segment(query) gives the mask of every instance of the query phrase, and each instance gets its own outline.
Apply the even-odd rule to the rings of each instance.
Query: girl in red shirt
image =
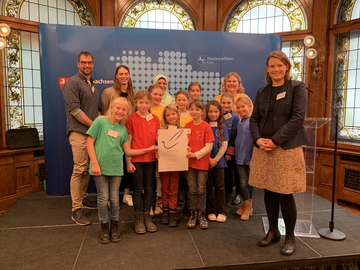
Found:
[[[214,138],[212,130],[209,124],[201,119],[204,112],[204,104],[199,100],[190,102],[190,113],[193,120],[185,125],[185,128],[191,129],[191,132],[189,136],[189,143],[190,151],[187,156],[189,159],[189,167],[187,175],[187,181],[189,189],[190,209],[191,215],[187,224],[187,228],[195,228],[198,220],[201,229],[208,229],[209,227],[205,214],[206,204],[206,184],[208,175],[210,152],[212,150]]]
[[[157,227],[152,221],[149,212],[153,194],[153,186],[155,179],[155,167],[156,165],[155,152],[150,152],[145,154],[134,157],[131,159],[127,158],[127,169],[129,173],[133,173],[132,178],[133,178],[134,190],[133,198],[135,219],[135,233],[142,234],[149,232],[157,232]],[[160,126],[158,117],[155,115],[149,112],[151,104],[151,96],[149,92],[145,90],[140,90],[135,95],[134,100],[136,111],[128,117],[126,124],[127,129],[131,139],[131,149],[140,149],[147,148],[156,143],[157,132]]]

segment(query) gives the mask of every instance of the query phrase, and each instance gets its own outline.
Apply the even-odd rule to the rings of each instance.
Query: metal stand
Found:
[[[338,110],[315,92],[309,88],[307,86],[306,89],[311,93],[315,95],[331,107],[331,109],[336,113],[335,122],[336,120],[335,127],[334,149],[333,166],[332,186],[331,215],[331,219],[329,223],[329,228],[322,228],[318,230],[319,235],[324,238],[327,239],[332,240],[336,240],[338,241],[343,240],[347,237],[346,236],[343,232],[334,229],[334,208],[335,202],[336,180],[336,175],[337,157],[336,159],[337,154],[338,132],[338,127],[339,115]]]
[[[338,112],[335,108],[331,107],[335,110],[336,114],[335,121],[336,121],[335,126],[335,135],[334,148],[333,169],[332,193],[332,200],[331,215],[331,219],[329,223],[329,228],[322,228],[318,230],[318,232],[320,236],[330,240],[336,240],[338,241],[346,239],[346,235],[342,232],[338,230],[334,229],[334,212],[336,184],[336,175],[337,157],[336,159],[337,153],[338,131],[338,126],[339,116]]]

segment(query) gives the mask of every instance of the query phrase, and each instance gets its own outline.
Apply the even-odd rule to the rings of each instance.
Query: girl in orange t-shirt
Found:
[[[190,151],[187,156],[189,159],[189,167],[187,175],[187,181],[189,189],[190,207],[191,215],[187,225],[188,228],[195,228],[198,221],[201,229],[205,229],[209,228],[205,213],[206,205],[206,184],[208,175],[210,152],[212,150],[214,138],[212,130],[209,124],[201,119],[204,112],[204,104],[199,100],[191,102],[190,107],[190,113],[193,120],[185,125],[185,128],[191,129],[191,133],[189,135],[189,143]]]

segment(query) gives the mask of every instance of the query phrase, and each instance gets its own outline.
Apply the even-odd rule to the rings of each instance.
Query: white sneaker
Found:
[[[211,221],[216,221],[217,219],[215,214],[209,214],[208,216],[208,220]]]
[[[217,219],[216,217],[216,221],[221,223],[225,222],[227,218],[226,215],[222,214],[218,214]]]
[[[132,207],[133,205],[133,200],[131,195],[129,194],[124,194],[123,198],[123,202],[127,204],[128,206]]]
[[[157,197],[156,206],[154,213],[157,216],[161,215],[163,212],[162,208],[162,204],[161,197]]]
[[[151,206],[149,213],[150,217],[154,217],[155,215],[154,211],[153,210]]]

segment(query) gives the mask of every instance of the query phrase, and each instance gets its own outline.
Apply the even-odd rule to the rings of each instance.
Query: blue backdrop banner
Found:
[[[123,64],[129,67],[134,90],[147,89],[153,82],[154,75],[161,73],[169,77],[168,87],[170,92],[173,96],[177,91],[187,89],[189,84],[194,81],[200,82],[203,90],[202,99],[205,103],[218,94],[224,76],[229,72],[236,71],[242,78],[245,91],[254,101],[257,89],[265,84],[264,79],[265,62],[268,55],[271,51],[280,49],[281,43],[281,37],[273,34],[244,34],[217,32],[166,30],[156,30],[113,27],[88,27],[57,25],[39,24],[39,33],[41,73],[44,131],[45,159],[46,169],[47,191],[48,195],[69,195],[69,182],[72,171],[72,156],[66,132],[66,116],[64,103],[61,91],[61,87],[66,80],[78,72],[76,61],[77,55],[82,51],[90,51],[94,57],[95,65],[92,75],[101,95],[102,91],[113,84],[115,70],[118,65]],[[97,191],[92,180],[89,186],[89,192]]]

